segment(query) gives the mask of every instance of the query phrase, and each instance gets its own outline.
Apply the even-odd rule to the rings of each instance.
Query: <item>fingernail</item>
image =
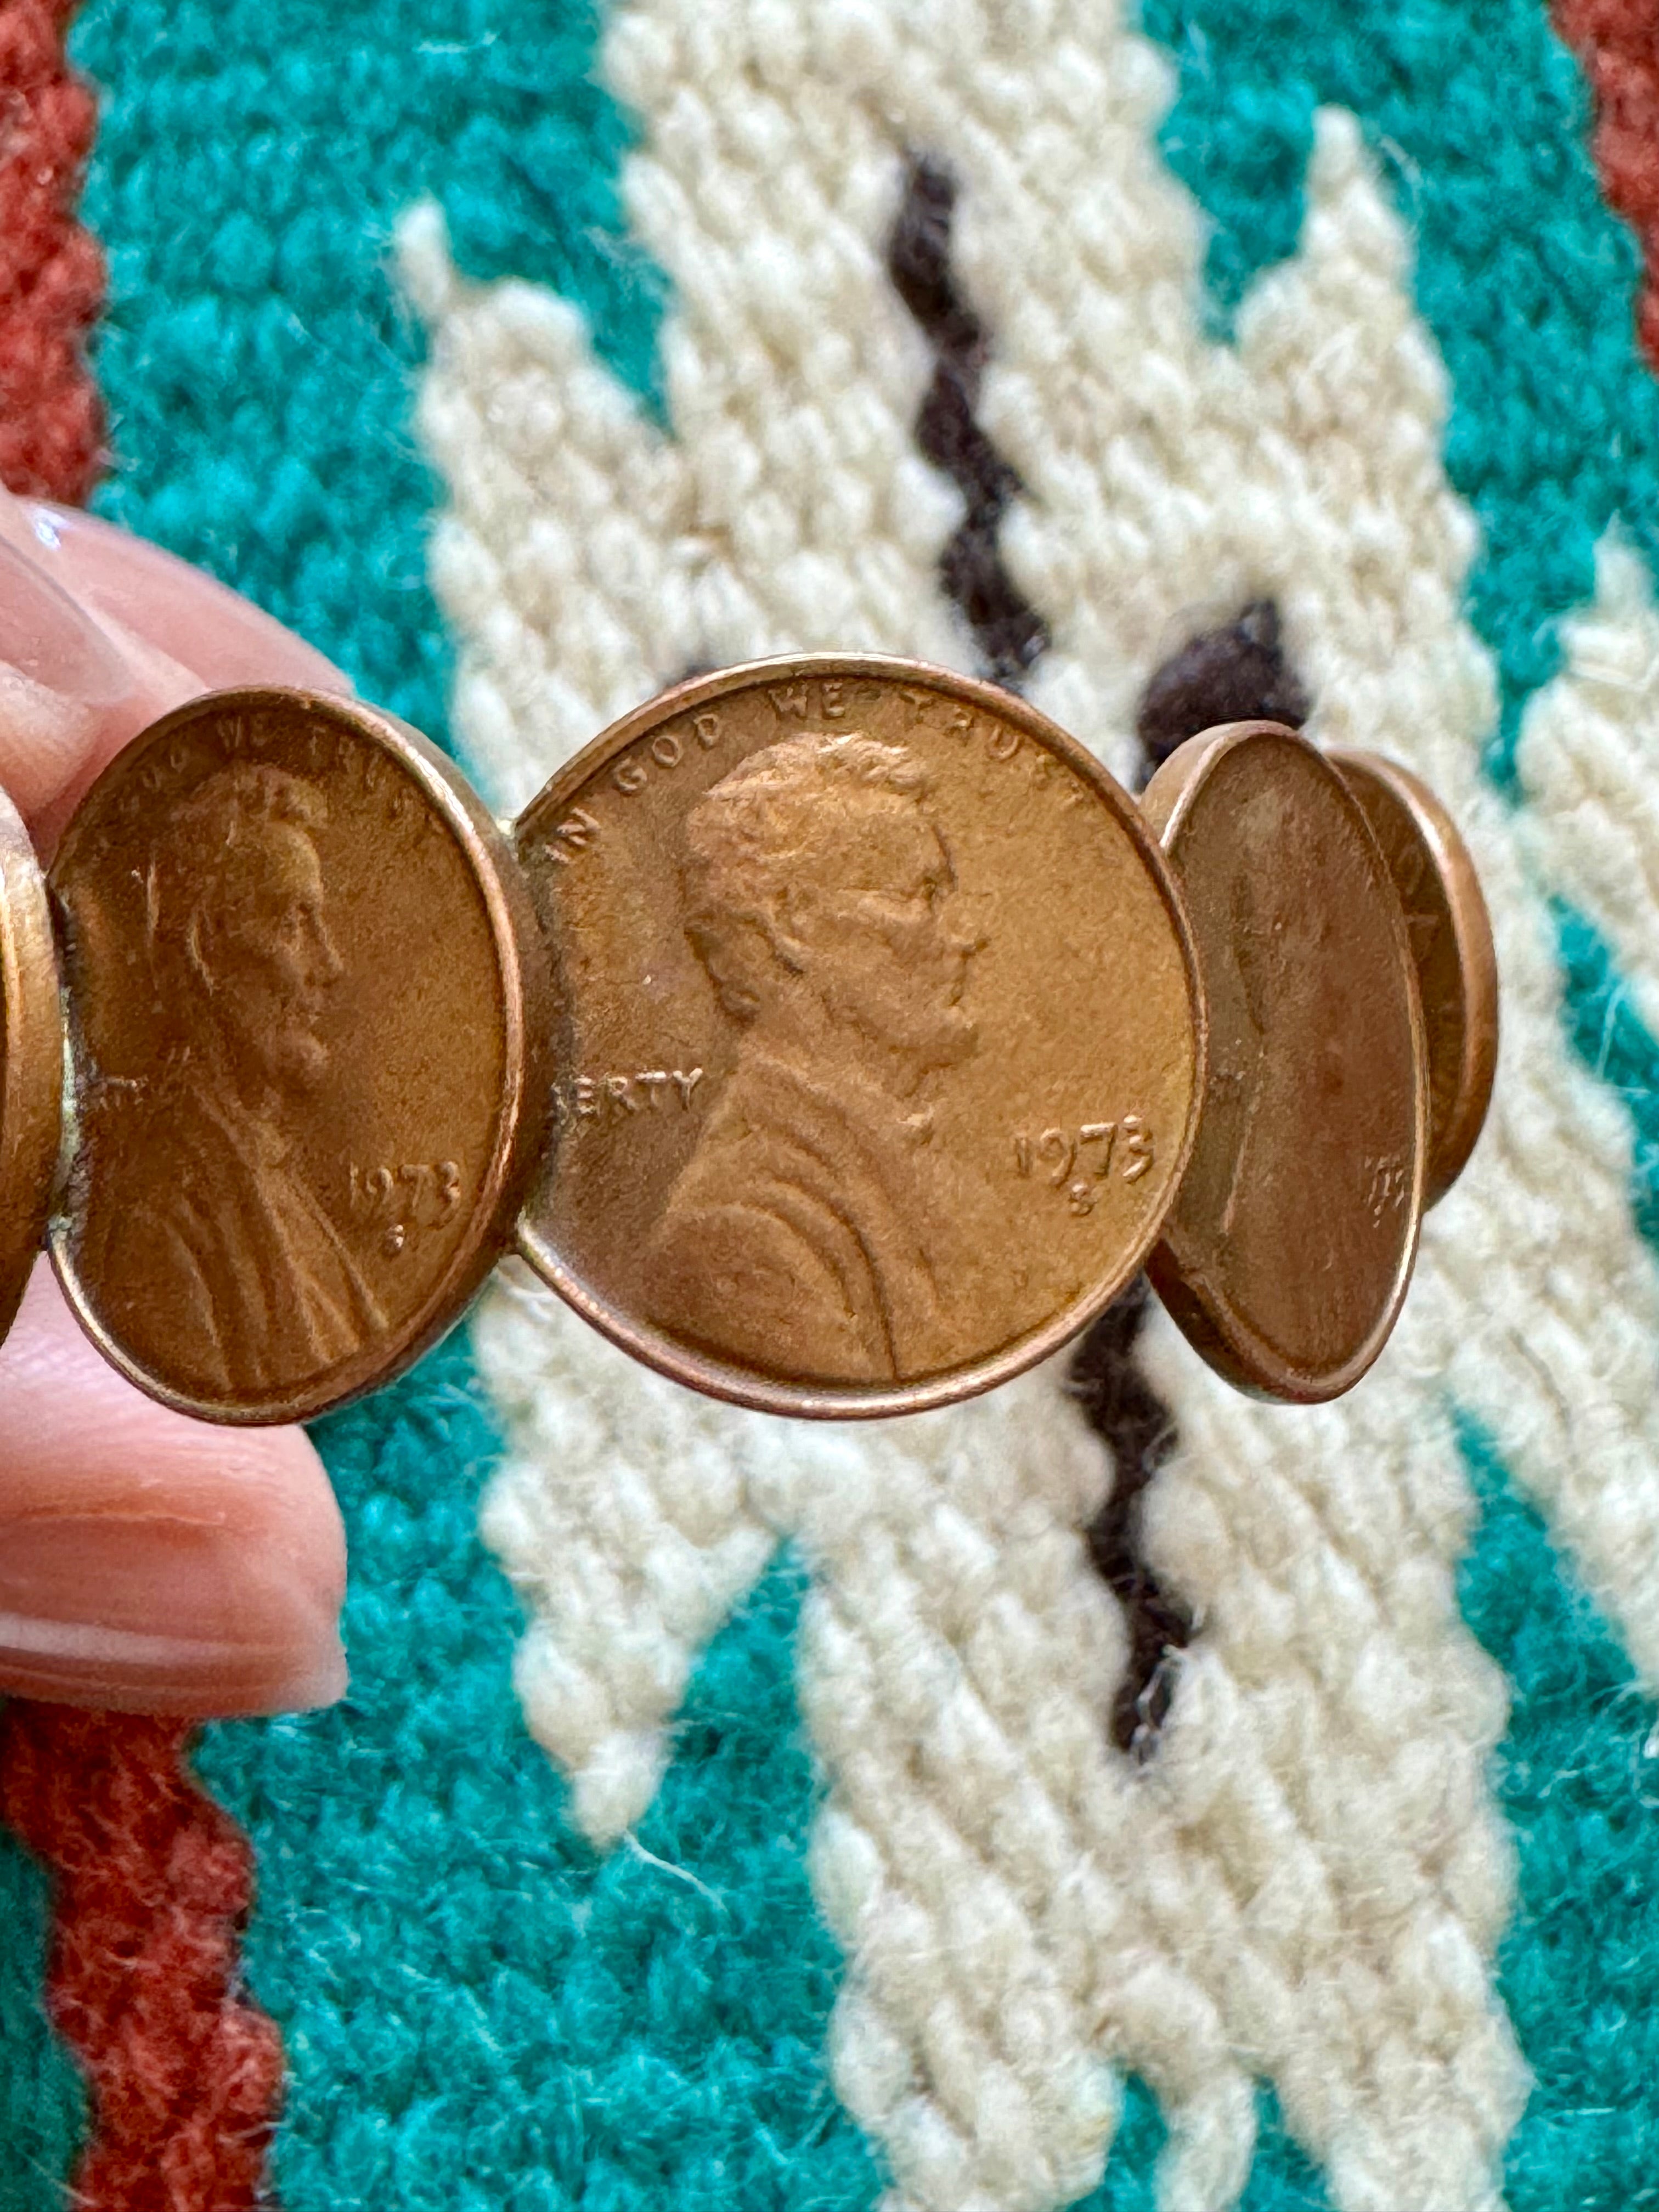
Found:
[[[132,679],[120,657],[96,624],[15,545],[0,538],[0,782],[27,816],[42,810],[79,772],[92,737],[132,688]]]
[[[337,1594],[319,1592],[280,1558],[251,1556],[246,1537],[185,1519],[117,1515],[42,1516],[0,1528],[0,1692],[110,1708],[215,1716],[312,1707],[333,1702],[346,1686],[345,1662],[336,1625]]]

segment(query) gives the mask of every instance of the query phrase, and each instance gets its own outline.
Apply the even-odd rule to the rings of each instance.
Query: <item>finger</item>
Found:
[[[26,817],[37,824],[70,790],[83,782],[90,763],[108,750],[110,735],[145,710],[137,680],[112,643],[80,609],[10,543],[0,544],[0,781]]]
[[[42,852],[49,852],[79,798],[109,757],[149,722],[199,692],[240,684],[271,683],[349,693],[349,679],[291,631],[202,572],[90,515],[15,500],[0,492],[0,779],[27,817]]]
[[[196,1424],[155,1405],[106,1365],[82,1335],[45,1262],[40,1264],[0,1360],[0,1691],[118,1708],[206,1715],[281,1710],[327,1702],[342,1693],[345,1668],[337,1626],[344,1576],[344,1543],[337,1506],[315,1452],[300,1431],[240,1431]],[[0,493],[0,780],[21,805],[45,852],[104,760],[158,714],[204,689],[238,681],[286,681],[346,690],[345,679],[297,639],[204,576],[88,518],[25,506]]]
[[[83,512],[37,502],[21,502],[35,545],[37,562],[113,632],[139,641],[173,666],[190,672],[200,690],[244,684],[275,683],[349,693],[350,683],[325,657],[252,602],[176,556]]]
[[[108,1708],[210,1717],[299,1709],[329,1703],[343,1692],[346,1671],[337,1624],[344,1587],[345,1547],[337,1505],[315,1451],[300,1430],[236,1431],[196,1423],[143,1397],[104,1362],[73,1320],[44,1259],[37,1264],[15,1326],[0,1350],[0,1405],[5,1411],[0,1458],[0,1692]]]

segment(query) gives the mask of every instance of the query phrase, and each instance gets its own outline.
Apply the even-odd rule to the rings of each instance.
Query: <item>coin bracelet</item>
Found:
[[[0,1333],[44,1238],[76,1316],[105,1356],[152,1396],[200,1419],[249,1425],[313,1417],[391,1380],[458,1321],[495,1262],[514,1249],[575,1310],[635,1356],[693,1388],[774,1413],[837,1419],[920,1410],[994,1387],[1083,1330],[1144,1268],[1194,1348],[1243,1389],[1312,1402],[1350,1389],[1380,1352],[1407,1293],[1422,1212],[1462,1171],[1485,1118],[1495,1070],[1498,988],[1489,924],[1468,852],[1435,797],[1401,768],[1257,721],[1206,732],[1178,749],[1137,805],[1076,739],[1001,689],[912,660],[816,653],[730,668],[684,683],[624,717],[586,746],[509,826],[495,824],[454,763],[396,717],[333,695],[273,688],[209,694],[141,732],[90,787],[44,877],[15,811],[0,797]]]

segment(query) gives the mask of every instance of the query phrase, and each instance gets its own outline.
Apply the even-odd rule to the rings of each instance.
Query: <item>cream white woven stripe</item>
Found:
[[[787,28],[784,11],[687,9],[672,22],[641,9],[617,16],[605,50],[611,88],[653,126],[624,172],[624,198],[640,237],[676,283],[661,348],[672,435],[664,436],[592,357],[580,313],[538,286],[510,283],[476,291],[456,278],[437,208],[424,203],[400,227],[401,270],[435,343],[419,421],[453,495],[430,550],[433,586],[459,639],[456,724],[503,808],[520,806],[558,763],[615,716],[687,670],[776,652],[863,642],[966,667],[972,653],[934,586],[938,553],[961,514],[958,495],[920,459],[912,433],[932,360],[886,278],[884,254],[902,183],[902,154],[890,133],[833,82],[817,82],[806,22]]]
[[[764,1569],[791,1515],[762,1509],[770,1483],[835,1480],[840,1456],[835,1430],[787,1426],[702,1398],[641,1368],[580,1322],[515,1261],[497,1274],[474,1325],[479,1364],[502,1423],[508,1455],[483,1502],[482,1532],[510,1572],[530,1619],[515,1661],[515,1682],[532,1733],[572,1778],[574,1818],[592,1841],[610,1844],[641,1817],[654,1795],[667,1759],[666,1725],[678,1709],[699,1653]]]
[[[1659,1282],[1628,1215],[1629,1132],[1623,1112],[1566,1052],[1547,918],[1527,887],[1516,823],[1478,777],[1478,755],[1494,714],[1491,669],[1458,610],[1475,532],[1440,472],[1444,374],[1411,309],[1404,234],[1364,167],[1352,119],[1333,112],[1319,118],[1302,253],[1256,286],[1240,314],[1237,349],[1209,344],[1189,309],[1200,248],[1190,202],[1158,164],[1149,133],[1164,94],[1155,71],[1118,70],[1100,6],[1070,11],[1079,37],[1056,44],[1050,112],[1087,111],[1091,126],[1007,136],[982,125],[987,102],[964,99],[950,143],[965,175],[959,263],[998,339],[981,411],[1030,489],[1003,532],[1010,568],[1049,621],[1054,644],[1032,689],[1113,762],[1124,758],[1139,687],[1182,616],[1269,595],[1282,607],[1288,649],[1318,699],[1312,733],[1330,741],[1369,744],[1420,766],[1454,810],[1476,851],[1499,936],[1507,1015],[1499,1114],[1470,1176],[1431,1225],[1424,1275],[1446,1295],[1413,1297],[1437,1324],[1430,1353],[1553,1513],[1650,1682],[1659,1682],[1659,1418],[1653,1349]],[[1650,800],[1626,810],[1626,860],[1621,944],[1653,921],[1651,898],[1636,896],[1630,853],[1656,851]],[[1533,810],[1545,827],[1571,811],[1572,793],[1539,788]],[[1594,842],[1581,815],[1578,852]]]
[[[1659,1273],[1630,1216],[1631,1129],[1621,1105],[1574,1060],[1565,1043],[1551,925],[1525,870],[1527,838],[1572,836],[1573,790],[1540,785],[1527,817],[1511,814],[1479,775],[1479,756],[1495,714],[1491,667],[1459,611],[1475,532],[1440,472],[1443,373],[1410,306],[1404,234],[1367,171],[1351,118],[1332,112],[1319,118],[1302,254],[1256,285],[1240,313],[1237,350],[1187,337],[1183,372],[1172,375],[1167,276],[1148,270],[1121,317],[1133,362],[1103,357],[1090,301],[1092,225],[1074,251],[1060,214],[1067,174],[1052,157],[1031,165],[1031,205],[981,196],[964,208],[963,258],[1000,336],[984,400],[986,419],[1031,489],[1004,531],[1010,568],[1049,619],[1055,645],[1037,686],[1051,706],[1066,705],[1108,758],[1121,753],[1146,664],[1181,610],[1269,595],[1280,604],[1287,648],[1317,700],[1310,732],[1330,742],[1367,744],[1419,767],[1449,806],[1473,848],[1492,913],[1504,989],[1502,1059],[1493,1121],[1468,1175],[1428,1224],[1408,1332],[1387,1365],[1445,1386],[1493,1432],[1516,1474],[1545,1504],[1650,1684],[1659,1686]],[[1012,271],[1040,250],[1050,255],[1049,285],[1085,303],[1073,321],[1034,319]],[[1652,817],[1651,801],[1626,817],[1624,942],[1654,923],[1630,876]],[[1050,383],[1072,395],[1059,432],[1038,398]],[[1595,841],[1580,812],[1574,849],[1582,858]]]
[[[1613,947],[1637,1010],[1650,1031],[1659,1036],[1659,616],[1646,567],[1616,526],[1597,548],[1595,599],[1562,626],[1563,670],[1528,703],[1516,754],[1518,774],[1532,804],[1522,818],[1528,856],[1540,879],[1589,918]]]
[[[901,2204],[1058,2207],[1098,2172],[1116,2061],[1146,2073],[1173,2117],[1165,2204],[1230,2203],[1249,2168],[1251,2070],[1269,2073],[1342,2205],[1486,2204],[1521,2078],[1488,1979],[1509,1869],[1480,1776],[1502,1691],[1457,1621],[1449,1577],[1468,1503],[1443,1413],[1445,1377],[1490,1422],[1655,1675],[1654,1273],[1627,1212],[1630,1136],[1619,1108],[1565,1053],[1549,933],[1506,817],[1474,774],[1492,708],[1489,668],[1456,611],[1474,532],[1439,473],[1443,379],[1410,308],[1404,241],[1345,117],[1322,117],[1304,251],[1247,303],[1237,354],[1202,337],[1194,211],[1152,148],[1165,72],[1103,6],[722,8],[653,0],[617,19],[609,67],[646,130],[630,190],[643,234],[676,283],[666,438],[597,369],[571,311],[528,287],[461,285],[428,214],[405,234],[407,265],[434,328],[424,422],[454,500],[434,570],[463,642],[462,731],[514,799],[603,719],[694,660],[820,641],[961,655],[932,571],[955,507],[937,485],[891,512],[926,371],[879,274],[903,143],[950,159],[963,180],[958,264],[999,343],[985,416],[1032,491],[1006,532],[1009,556],[1055,636],[1037,688],[1069,723],[1121,762],[1134,696],[1184,623],[1273,593],[1327,728],[1416,758],[1466,822],[1492,893],[1509,994],[1500,1121],[1434,1228],[1406,1328],[1377,1375],[1338,1409],[1275,1414],[1232,1399],[1159,1329],[1148,1353],[1186,1442],[1148,1498],[1154,1556],[1203,1621],[1154,1768],[1137,1776],[1103,1745],[1119,1629],[1078,1541],[1105,1477],[1050,1376],[933,1421],[831,1438],[703,1407],[637,1373],[538,1292],[499,1291],[478,1335],[513,1444],[486,1524],[532,1609],[521,1675],[532,1728],[576,1776],[579,1817],[600,1838],[638,1817],[696,1652],[784,1532],[798,1536],[814,1573],[800,1644],[802,1700],[831,1783],[813,1851],[817,1892],[851,1954],[835,2036],[837,2082],[890,2155]],[[789,319],[782,303],[842,295],[849,270],[865,288],[860,316]],[[769,530],[736,541],[730,489],[740,482]],[[837,210],[825,257],[799,209]],[[810,608],[776,579],[813,573]]]
[[[493,1299],[477,1330],[481,1364],[504,1416],[514,1454],[494,1486],[483,1524],[533,1611],[521,1669],[531,1726],[575,1775],[578,1808],[617,1820],[624,1775],[641,1810],[661,1765],[659,1722],[681,1691],[696,1645],[781,1536],[796,1540],[812,1572],[799,1643],[801,1708],[833,1787],[811,1844],[814,1888],[854,1961],[832,2036],[837,2087],[884,2148],[902,2185],[892,2206],[1058,2208],[1097,2179],[1118,2095],[1109,2060],[1120,2053],[1157,2086],[1172,2116],[1176,2203],[1228,2204],[1247,2175],[1254,2124],[1252,2094],[1215,2006],[1146,1916],[1144,1862],[1179,1846],[1151,1792],[1105,1745],[1103,1718],[1121,1666],[1121,1622],[1079,1540],[1106,1490],[1104,1457],[1065,1400],[1054,1370],[951,1412],[851,1430],[809,1428],[709,1406],[640,1370],[521,1276]],[[1159,1880],[1205,1882],[1170,1858]]]

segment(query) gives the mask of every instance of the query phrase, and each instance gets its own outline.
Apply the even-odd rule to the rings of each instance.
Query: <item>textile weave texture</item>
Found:
[[[1659,354],[1650,284],[1659,198],[1659,33],[1650,1],[1297,0],[88,0],[71,29],[47,0],[0,0],[0,471],[98,508],[246,590],[457,753],[505,812],[611,718],[691,668],[813,646],[910,653],[994,677],[1057,716],[1130,784],[1206,723],[1265,712],[1417,767],[1463,825],[1489,894],[1506,995],[1497,1104],[1474,1164],[1429,1223],[1407,1316],[1372,1376],[1331,1408],[1267,1408],[1214,1382],[1139,1289],[1063,1358],[970,1407],[859,1430],[809,1429],[705,1403],[632,1366],[515,1269],[502,1269],[467,1325],[394,1388],[319,1426],[351,1541],[349,1698],[330,1714],[207,1729],[194,1759],[219,1814],[182,1790],[171,1731],[130,1735],[83,1831],[33,1723],[0,1840],[0,2212],[51,2212],[93,2172],[109,2212],[278,2199],[291,2212],[1617,2212],[1659,2200]],[[132,2081],[187,2051],[236,2142],[222,2184],[193,2134],[159,2195],[125,2178],[110,2133],[152,2123],[75,2054],[125,2052]],[[143,1900],[157,1964],[140,2021],[118,2016],[135,1945],[70,1893],[163,1806],[178,1863]],[[226,1948],[247,1871],[256,1872],[240,1981]],[[266,2153],[276,2035],[287,2090]]]

